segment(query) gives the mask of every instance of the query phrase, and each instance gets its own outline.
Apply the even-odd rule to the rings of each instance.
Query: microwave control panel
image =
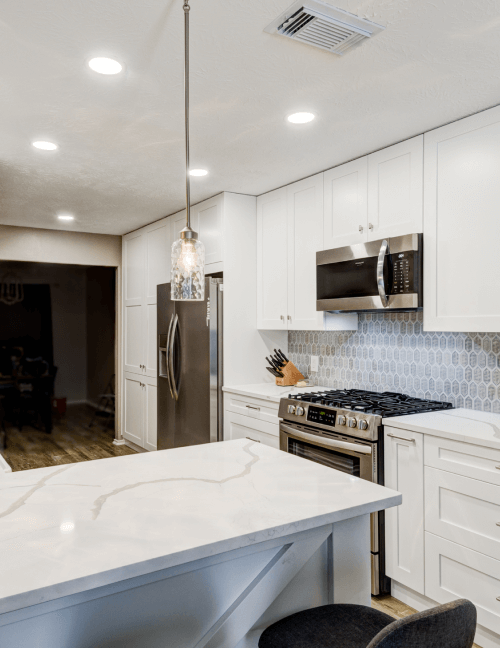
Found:
[[[336,420],[336,411],[330,411],[314,406],[309,406],[308,410],[307,419],[309,421],[317,423],[320,423],[324,425],[335,426]]]
[[[391,294],[400,294],[417,292],[414,279],[414,251],[404,251],[406,252],[397,253],[392,255],[392,263],[393,277],[391,289]]]

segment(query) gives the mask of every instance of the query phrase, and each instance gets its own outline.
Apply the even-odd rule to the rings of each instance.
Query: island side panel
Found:
[[[343,603],[357,604],[371,606],[371,563],[370,540],[370,515],[368,514],[333,524],[332,529],[333,593],[333,603]]]

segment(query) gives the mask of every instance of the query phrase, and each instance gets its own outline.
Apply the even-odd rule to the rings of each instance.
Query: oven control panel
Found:
[[[316,423],[320,423],[324,425],[335,426],[336,422],[336,411],[331,411],[314,406],[310,405],[308,409],[307,420]]]

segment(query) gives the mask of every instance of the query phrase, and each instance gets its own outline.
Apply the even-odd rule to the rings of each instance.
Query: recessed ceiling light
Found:
[[[190,173],[191,176],[201,177],[202,176],[206,176],[208,173],[208,171],[203,169],[191,169],[189,173]]]
[[[298,124],[302,124],[310,122],[315,119],[315,115],[311,113],[305,112],[298,112],[300,113],[295,113],[288,116],[288,121],[292,123]]]
[[[91,69],[98,73],[106,75],[114,75],[120,73],[122,70],[122,65],[117,61],[113,59],[102,57],[98,57],[90,60],[88,64]]]
[[[32,142],[33,147],[37,148],[37,149],[49,151],[55,150],[59,147],[57,145],[51,142],[45,141],[34,141],[36,142]]]
[[[59,215],[58,218],[60,220],[66,221],[70,221],[74,220],[74,216],[67,214],[63,214],[65,215]]]

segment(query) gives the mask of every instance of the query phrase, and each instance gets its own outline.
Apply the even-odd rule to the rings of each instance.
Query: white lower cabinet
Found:
[[[500,561],[430,533],[426,531],[425,536],[426,580],[425,595],[438,603],[446,603],[461,598],[465,598],[471,601],[476,606],[479,624],[496,633],[500,633],[500,574]]]
[[[250,417],[226,411],[224,423],[224,440],[246,439],[258,442],[279,449],[279,437],[275,433],[275,425],[263,422]]]
[[[425,467],[425,526],[426,530],[449,540],[463,545],[494,558],[500,558],[500,487],[443,471]]]
[[[498,480],[500,452],[495,449],[395,428],[385,427],[385,485],[403,493],[403,504],[386,511],[386,553],[387,573],[393,580],[428,599],[427,605],[445,603],[461,598],[469,599],[477,608],[479,625],[477,643],[487,647],[500,645],[500,594],[500,487]],[[418,597],[412,595],[412,600],[419,602]]]
[[[403,505],[386,510],[386,570],[388,576],[422,594],[424,593],[424,511],[423,464],[424,460],[423,435],[419,433],[403,431],[395,428],[386,427],[384,440],[385,448],[385,486],[401,492],[403,496]]]
[[[124,409],[123,424],[123,438],[147,450],[156,450],[157,442],[157,378],[150,377],[126,372],[124,376],[124,390],[123,405]]]

